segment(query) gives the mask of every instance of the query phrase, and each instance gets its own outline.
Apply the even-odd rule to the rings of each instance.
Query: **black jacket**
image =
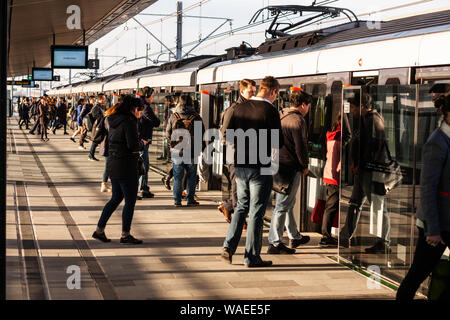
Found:
[[[114,114],[108,117],[108,122],[110,127],[108,133],[108,161],[106,170],[109,177],[113,179],[121,179],[138,178],[138,161],[139,153],[143,148],[143,143],[138,139],[137,124],[137,119],[131,114]]]
[[[278,142],[278,148],[283,147],[283,136],[281,132],[281,126],[279,114],[275,107],[271,103],[264,101],[251,99],[236,106],[232,115],[227,129],[232,129],[237,130],[241,129],[246,133],[253,130],[256,134],[256,141],[251,141],[247,135],[240,143],[239,139],[234,139],[235,150],[234,163],[235,167],[249,167],[254,168],[271,167],[270,161],[272,153],[271,151],[272,143]],[[278,130],[278,141],[272,141],[271,134],[271,130]],[[266,143],[266,149],[263,155],[265,159],[262,162],[260,147],[261,143]],[[238,159],[241,150],[243,150],[242,159]],[[227,141],[232,137],[227,137]]]
[[[57,116],[59,120],[60,123],[63,124],[67,123],[67,111],[68,113],[67,107],[65,103],[60,102],[57,107]]]
[[[247,101],[248,100],[241,96],[243,95],[239,95],[239,97],[236,102],[233,103],[230,107],[226,109],[222,115],[220,123],[221,130],[220,128],[221,133],[225,140],[226,129],[227,130],[228,129],[231,117],[233,114],[234,110],[236,106],[243,103]]]
[[[159,127],[160,123],[160,119],[157,117],[152,109],[151,105],[147,103],[144,99],[142,99],[145,106],[144,112],[138,122],[138,126],[139,138],[145,140],[151,140],[152,138],[153,132],[153,128],[158,127]]]

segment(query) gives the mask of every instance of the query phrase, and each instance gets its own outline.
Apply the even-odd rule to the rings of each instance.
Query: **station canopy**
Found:
[[[8,49],[9,54],[8,69],[8,77],[21,76],[31,74],[32,67],[50,67],[51,53],[50,48],[53,43],[53,35],[55,35],[55,45],[83,45],[83,28],[85,32],[85,44],[89,45],[136,15],[154,3],[159,0],[47,0],[43,1],[29,0],[9,0],[10,4],[10,41]],[[67,21],[72,14],[66,12],[71,5],[79,5],[81,16],[81,30],[76,29],[70,30],[67,25]]]

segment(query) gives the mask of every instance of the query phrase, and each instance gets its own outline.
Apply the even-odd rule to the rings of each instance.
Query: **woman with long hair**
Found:
[[[137,121],[143,108],[142,104],[140,100],[131,96],[125,96],[122,103],[115,108],[115,112],[107,117],[109,127],[107,140],[108,144],[108,149],[107,174],[110,177],[112,186],[112,196],[110,201],[105,205],[97,226],[97,230],[93,233],[92,237],[103,242],[108,242],[111,240],[106,237],[104,230],[109,219],[124,198],[125,202],[122,213],[122,236],[120,240],[120,244],[142,244],[143,241],[135,238],[130,234],[131,225],[137,196],[139,172],[138,167],[138,163],[139,153],[148,142],[143,140],[138,140]]]

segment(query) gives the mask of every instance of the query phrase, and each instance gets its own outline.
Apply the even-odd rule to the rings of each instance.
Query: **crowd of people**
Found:
[[[247,230],[244,258],[244,264],[249,268],[271,266],[273,262],[261,259],[263,221],[272,190],[276,191],[276,204],[272,216],[268,238],[268,254],[293,254],[299,246],[310,242],[310,237],[300,234],[293,212],[301,177],[309,174],[308,127],[305,118],[311,108],[312,96],[299,88],[290,94],[289,106],[279,111],[274,105],[280,90],[280,83],[273,77],[268,76],[261,81],[257,93],[255,80],[244,79],[239,82],[239,99],[222,113],[220,130],[231,187],[231,198],[221,203],[218,208],[230,225],[223,244],[221,258],[231,264],[243,231]],[[64,98],[58,100],[45,96],[40,99],[24,99],[19,108],[19,127],[29,129],[31,117],[35,120],[30,134],[38,133],[44,143],[48,141],[48,129],[56,135],[56,130],[63,128],[65,136],[69,118],[76,126],[70,140],[84,150],[89,135],[92,141],[88,161],[98,161],[94,154],[99,145],[99,154],[105,157],[105,168],[101,185],[101,192],[112,192],[111,198],[102,211],[93,238],[106,242],[110,241],[105,232],[108,220],[123,200],[121,244],[141,244],[143,241],[132,236],[130,232],[136,199],[155,197],[148,187],[149,148],[153,138],[153,129],[161,125],[151,106],[155,92],[151,87],[141,89],[140,98],[130,95],[121,96],[118,103],[108,108],[104,94],[81,99],[68,107]],[[424,164],[421,181],[421,201],[418,217],[421,222],[419,240],[413,265],[399,291],[399,297],[409,297],[431,271],[445,248],[449,246],[449,179],[448,166],[450,115],[450,96],[440,95],[436,105],[444,116],[442,124],[430,138],[424,148]],[[166,188],[170,190],[170,181],[173,177],[173,198],[175,207],[181,207],[183,196],[189,206],[199,206],[195,192],[199,180],[198,159],[203,156],[206,144],[204,140],[205,126],[200,115],[199,104],[188,94],[181,94],[175,97],[166,97],[163,121],[168,149],[163,151],[162,158],[170,151],[173,169],[162,180]],[[354,119],[362,119],[363,124],[351,143],[358,146],[358,155],[352,158],[351,170],[356,177],[346,222],[340,233],[343,242],[349,241],[353,236],[364,199],[372,197],[365,162],[374,161],[374,152],[384,162],[386,153],[379,151],[386,147],[383,117],[374,109],[370,96],[366,94],[348,100]],[[323,172],[323,181],[327,190],[320,245],[335,247],[339,242],[331,234],[332,223],[339,212],[341,156],[342,148],[349,143],[351,132],[341,126],[343,116],[339,112],[326,135],[326,160]],[[390,226],[388,217],[384,221],[382,241],[365,250],[369,253],[387,249],[389,245]],[[252,132],[257,132],[253,141],[249,135],[239,136],[236,132]],[[282,241],[285,228],[289,239],[288,246]],[[373,131],[365,132],[364,125]],[[275,162],[277,168],[270,172]]]

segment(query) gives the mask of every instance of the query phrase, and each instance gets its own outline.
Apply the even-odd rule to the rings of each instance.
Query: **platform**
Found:
[[[228,226],[217,209],[217,202],[220,198],[219,191],[197,192],[202,206],[193,208],[174,208],[172,192],[165,190],[157,173],[150,174],[150,187],[155,199],[145,199],[137,202],[131,231],[135,237],[145,240],[141,246],[124,246],[119,244],[121,225],[121,206],[112,217],[105,231],[113,242],[105,244],[91,238],[102,209],[110,195],[99,191],[104,162],[87,161],[89,148],[83,151],[60,132],[49,134],[50,142],[42,143],[39,138],[17,128],[17,120],[10,118],[8,127],[7,260],[7,299],[62,299],[66,300],[91,299],[185,299],[191,300],[230,299],[393,299],[396,292],[382,285],[377,288],[368,286],[368,278],[337,263],[328,257],[336,255],[336,250],[323,249],[318,246],[320,234],[308,233],[312,239],[310,243],[300,247],[295,255],[266,255],[268,230],[264,227],[262,257],[273,261],[272,268],[248,269],[243,264],[244,234],[231,266],[220,259],[222,245]],[[68,289],[67,280],[71,275],[66,269],[71,266],[79,266],[81,273],[81,289]]]

